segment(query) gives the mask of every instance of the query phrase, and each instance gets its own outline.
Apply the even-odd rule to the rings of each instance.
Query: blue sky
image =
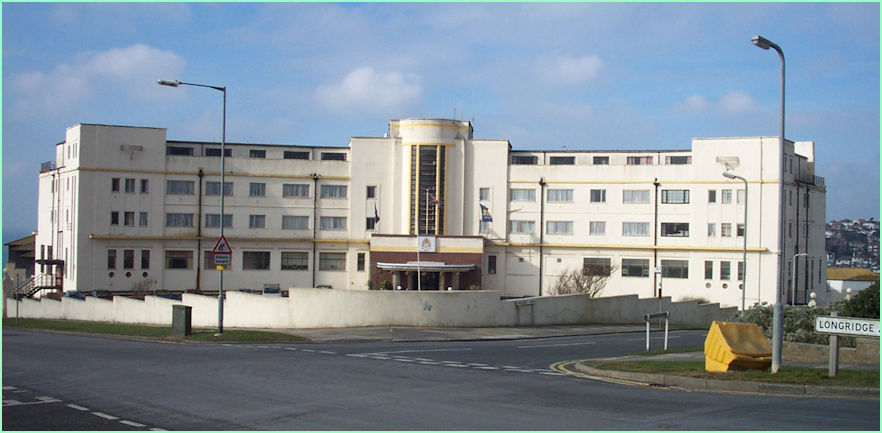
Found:
[[[221,95],[207,89],[158,87],[158,78],[228,86],[227,141],[346,147],[350,136],[383,136],[389,119],[409,117],[454,117],[474,120],[475,137],[509,139],[515,149],[689,149],[693,137],[778,135],[779,63],[776,53],[755,48],[749,38],[758,33],[779,44],[787,57],[787,139],[816,141],[817,173],[827,181],[827,219],[879,217],[880,16],[879,3],[590,4],[409,4],[47,3],[3,3],[2,8],[2,103],[3,241],[8,241],[36,230],[37,178],[40,162],[54,159],[54,145],[64,139],[65,128],[80,122],[165,127],[171,140],[220,140]]]

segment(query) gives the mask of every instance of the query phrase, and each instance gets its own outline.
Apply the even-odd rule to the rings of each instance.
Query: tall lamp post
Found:
[[[220,236],[223,237],[224,233],[224,216],[225,178],[225,144],[226,90],[226,86],[215,86],[202,84],[182,82],[175,80],[163,80],[159,79],[157,83],[164,86],[177,87],[184,85],[209,88],[222,92],[223,96],[222,136],[221,147],[221,175],[220,208]],[[221,335],[223,331],[223,270],[222,267],[219,271],[218,317],[217,336]],[[201,224],[200,220],[197,224]]]
[[[733,174],[727,171],[723,173],[723,176],[729,179],[735,180],[736,179],[741,180],[744,184],[745,188],[744,207],[744,222],[743,245],[743,259],[742,264],[743,268],[742,273],[742,297],[741,314],[744,315],[745,311],[746,288],[747,250],[747,231],[748,201],[748,185],[747,181],[744,177]]]
[[[779,160],[779,191],[780,209],[778,217],[778,225],[779,235],[777,252],[778,258],[777,270],[778,274],[777,285],[773,315],[773,331],[771,373],[778,373],[781,363],[783,339],[783,306],[781,302],[781,294],[783,288],[784,268],[784,214],[785,210],[784,201],[784,171],[785,151],[784,147],[785,133],[785,59],[782,49],[776,44],[761,36],[757,35],[752,38],[752,43],[758,47],[767,50],[771,48],[778,52],[780,60],[780,124],[779,147],[780,151]]]

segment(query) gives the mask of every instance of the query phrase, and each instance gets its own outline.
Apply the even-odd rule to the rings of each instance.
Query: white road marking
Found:
[[[485,367],[474,367],[478,369],[491,370],[499,370],[499,368],[497,367],[487,366],[483,366]]]
[[[462,364],[453,364],[447,363],[442,365],[452,367],[466,368],[469,366]]]
[[[554,372],[539,372],[539,374],[547,375],[560,376],[566,376],[566,374]]]
[[[14,400],[11,399],[7,400],[3,400],[3,403],[2,401],[3,406],[13,406],[22,405],[23,403],[17,400]]]
[[[415,362],[415,361],[411,359],[401,358],[395,358],[392,360],[402,362]]]
[[[368,357],[368,355],[362,354],[346,354],[346,356],[352,357],[356,357],[363,358]]]
[[[460,351],[471,351],[473,348],[451,348],[447,349],[425,349],[403,350],[399,351],[381,352],[387,354],[403,353],[422,352],[437,352]]]
[[[285,350],[296,351],[299,349],[291,347],[286,347]]]
[[[334,355],[336,355],[336,352],[328,351],[319,351],[318,353]]]
[[[146,425],[131,421],[127,420],[121,420],[120,423],[134,427],[146,427]]]
[[[629,339],[625,341],[646,341],[645,335],[643,338],[635,339]],[[652,337],[651,335],[650,340],[662,340],[665,338],[662,336]],[[680,338],[679,336],[669,336],[668,339],[675,339]]]
[[[314,353],[315,351],[316,350],[306,349],[301,349],[301,351],[305,352]]]
[[[6,391],[7,390],[13,390],[18,389],[14,386],[2,386],[2,390]]]
[[[53,398],[54,397],[44,396],[36,397],[36,399],[40,401],[49,403],[50,402],[60,402],[61,400]]]
[[[86,411],[90,410],[88,408],[73,404],[69,404],[66,406],[76,410],[82,411]]]
[[[487,364],[479,363],[467,363],[467,365],[478,367],[487,366]]]
[[[588,345],[595,344],[595,342],[580,342],[576,343],[566,343],[554,344],[542,345],[538,345],[516,346],[520,349],[527,348],[534,348],[557,347],[569,346],[584,345]]]
[[[150,431],[166,431],[165,429],[159,428],[151,428]]]
[[[92,414],[105,419],[110,420],[116,420],[120,418],[110,415],[100,412],[92,412]]]
[[[432,361],[420,361],[417,363],[421,364],[426,365],[440,365],[440,363]]]

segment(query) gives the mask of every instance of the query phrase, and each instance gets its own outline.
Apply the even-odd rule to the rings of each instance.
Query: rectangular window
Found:
[[[141,250],[141,263],[140,265],[141,269],[149,269],[150,267],[150,250]]]
[[[547,192],[547,202],[573,202],[573,189],[548,189]]]
[[[509,196],[510,201],[515,201],[534,202],[536,201],[535,197],[536,193],[535,189],[511,189]]]
[[[321,152],[321,160],[338,161],[345,161],[345,153],[337,152]]]
[[[479,233],[482,234],[490,234],[491,232],[491,222],[489,221],[479,221]]]
[[[133,227],[134,225],[134,217],[135,213],[134,212],[130,212],[126,211],[128,212],[124,212],[124,225],[129,227]]]
[[[622,277],[649,277],[649,259],[626,259],[622,258]]]
[[[510,219],[509,224],[510,233],[515,234],[535,234],[535,221],[511,220]]]
[[[736,227],[736,235],[737,237],[741,237],[745,236],[745,225],[743,224],[737,224]]]
[[[323,198],[347,198],[347,185],[322,185],[320,197]]]
[[[363,272],[365,269],[366,254],[364,253],[357,253],[357,271]]]
[[[148,226],[148,212],[140,212],[139,215],[139,226],[144,227]]]
[[[546,233],[551,234],[569,235],[573,233],[573,221],[546,221],[547,227]]]
[[[289,230],[304,230],[308,229],[309,220],[309,216],[299,216],[284,215],[282,218],[282,229]]]
[[[310,153],[305,151],[283,151],[283,159],[295,159],[310,160]]]
[[[689,204],[689,190],[662,190],[662,203],[673,204]]]
[[[195,183],[192,181],[168,180],[166,194],[171,195],[193,195]]]
[[[117,211],[111,211],[111,219],[110,224],[113,225],[119,225],[119,212]]]
[[[166,227],[193,227],[193,213],[166,213]]]
[[[728,261],[721,261],[720,264],[720,280],[726,281],[730,279],[731,265],[732,264]]]
[[[589,221],[589,234],[597,236],[605,235],[605,221]]]
[[[731,227],[731,223],[722,223],[721,226],[721,237],[731,237],[732,235]]]
[[[190,147],[174,146],[167,146],[167,155],[182,156],[194,156],[194,148]]]
[[[204,227],[209,228],[216,228],[220,227],[220,214],[205,214],[205,223]],[[223,214],[223,220],[224,228],[232,228],[232,214]]]
[[[376,199],[376,195],[377,187],[375,186],[366,186],[366,193],[365,195],[366,199]]]
[[[583,258],[583,273],[596,276],[610,276],[611,272],[611,258]]]
[[[688,278],[688,260],[661,260],[662,270],[662,278],[675,278],[684,279]]]
[[[708,190],[708,203],[716,203],[716,190]]]
[[[249,190],[249,197],[264,197],[266,194],[266,183],[250,183]]]
[[[736,191],[736,203],[739,204],[744,204],[745,196],[745,191],[744,189],[740,189]]]
[[[345,271],[345,267],[346,253],[331,253],[323,252],[319,254],[319,271]]]
[[[242,255],[243,259],[242,270],[270,270],[270,251],[243,251]]]
[[[220,182],[214,181],[209,181],[205,183],[205,196],[220,196]],[[224,182],[224,196],[233,196],[233,186],[232,182]]]
[[[549,161],[550,165],[574,165],[574,156],[551,156]]]
[[[250,151],[249,149],[249,158],[261,159],[265,159],[266,157],[266,150],[255,149],[251,149]]]
[[[626,158],[626,165],[652,165],[653,161],[652,156],[631,156]]]
[[[166,250],[166,269],[191,269],[193,266],[193,251]]]
[[[713,263],[715,262],[708,260],[707,259],[704,263],[704,268],[705,272],[704,274],[704,278],[708,280],[712,280],[713,278],[713,267],[714,269]]]
[[[684,165],[691,164],[691,156],[665,156],[665,163],[669,165]]]
[[[282,193],[283,197],[292,198],[309,198],[309,184],[283,184],[283,188]]]
[[[107,268],[110,269],[116,269],[116,261],[117,253],[115,249],[109,249],[111,250],[107,250]]]
[[[490,188],[480,188],[479,191],[479,200],[482,201],[489,201],[490,199]]]
[[[367,217],[366,220],[366,230],[375,230],[377,221],[378,221],[376,217]]]
[[[536,156],[526,155],[512,155],[511,160],[511,165],[538,165],[538,159]]]
[[[630,204],[646,204],[650,203],[650,190],[623,190],[623,203]]]
[[[739,261],[738,263],[737,261],[737,278],[740,282],[744,280],[744,263],[743,261]]]
[[[211,157],[220,157],[221,153],[221,149],[219,148],[205,148],[204,151],[204,156]],[[224,153],[226,157],[230,157],[231,155],[231,149],[224,149]]]
[[[591,189],[590,192],[590,202],[595,203],[606,203],[606,189]]]
[[[488,274],[495,275],[497,272],[497,256],[495,255],[488,255]]]
[[[609,157],[607,156],[594,156],[593,159],[593,165],[609,165]]]
[[[346,217],[326,217],[322,216],[324,217],[320,217],[320,230],[339,231],[346,230]]]
[[[649,222],[623,222],[623,227],[622,236],[649,236]]]
[[[111,191],[114,192],[119,192],[120,190],[120,178],[112,178],[111,181]]]
[[[715,237],[716,235],[716,224],[714,223],[708,223],[708,227],[707,236],[710,237]]]
[[[260,215],[254,214],[249,216],[249,228],[254,228],[261,229],[265,228],[265,215]]]
[[[123,262],[123,269],[134,269],[134,262],[135,250],[128,249],[123,251],[124,255]]]
[[[135,189],[136,183],[134,178],[126,178],[125,181],[125,192],[128,193],[134,193]]]
[[[661,236],[668,237],[689,237],[689,223],[661,223]]]
[[[308,261],[308,252],[296,251],[283,251],[281,254],[281,270],[309,270]]]
[[[730,189],[723,189],[721,192],[721,203],[724,204],[730,204],[732,201],[732,190]]]
[[[149,179],[140,179],[140,193],[148,193],[149,191]]]

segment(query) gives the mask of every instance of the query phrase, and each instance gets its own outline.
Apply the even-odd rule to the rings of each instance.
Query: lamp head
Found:
[[[733,174],[728,172],[724,172],[723,175],[725,177],[729,179],[736,179],[736,176]]]
[[[161,85],[173,87],[177,87],[181,84],[179,81],[173,80],[165,80],[159,79],[158,78],[157,83]]]
[[[757,35],[751,38],[752,43],[758,47],[763,49],[766,50],[770,49],[772,46],[772,42],[763,37],[758,35]]]

